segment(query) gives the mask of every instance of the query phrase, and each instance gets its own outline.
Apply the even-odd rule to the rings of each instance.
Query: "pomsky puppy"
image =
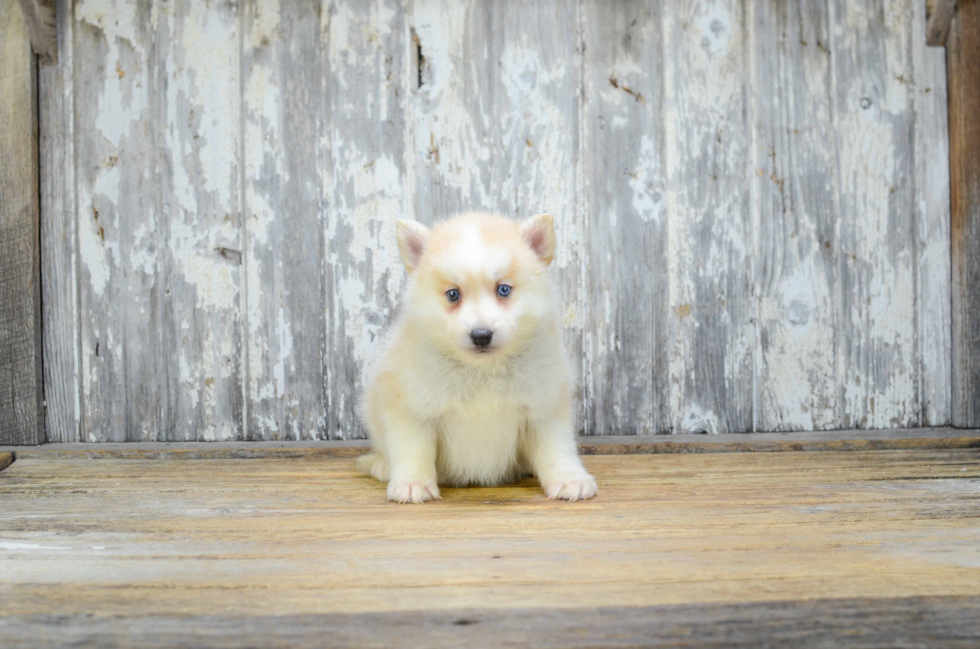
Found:
[[[557,288],[547,272],[555,253],[554,225],[550,214],[537,215],[519,223],[492,214],[468,213],[436,225],[431,229],[408,219],[396,223],[398,247],[410,278],[401,311],[385,339],[359,404],[362,418],[373,444],[373,452],[358,459],[359,468],[381,481],[387,481],[387,499],[403,503],[419,503],[440,498],[439,485],[497,485],[532,473],[538,478],[548,498],[574,501],[592,498],[597,492],[596,482],[579,460],[572,422],[571,372],[562,347]]]

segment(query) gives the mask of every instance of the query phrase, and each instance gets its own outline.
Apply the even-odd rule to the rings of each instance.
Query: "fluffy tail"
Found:
[[[386,458],[375,452],[372,452],[357,458],[357,465],[358,469],[380,481],[387,482],[389,477],[388,464]]]

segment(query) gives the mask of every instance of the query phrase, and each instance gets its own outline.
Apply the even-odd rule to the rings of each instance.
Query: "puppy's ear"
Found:
[[[420,262],[429,238],[430,230],[420,223],[408,219],[396,221],[396,227],[397,241],[401,257],[408,273],[412,274]]]
[[[550,214],[540,214],[524,220],[521,224],[521,231],[525,240],[538,257],[546,266],[551,264],[554,256],[556,242],[553,219]]]

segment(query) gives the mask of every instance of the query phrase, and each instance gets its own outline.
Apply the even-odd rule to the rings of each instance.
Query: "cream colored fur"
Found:
[[[359,405],[375,450],[358,461],[361,470],[387,483],[388,500],[419,503],[440,498],[438,485],[501,484],[531,473],[538,478],[548,498],[574,500],[593,498],[598,487],[579,460],[572,424],[571,373],[560,339],[558,291],[547,271],[554,255],[555,239],[551,216],[539,215],[519,224],[499,216],[472,212],[437,225],[431,231],[412,220],[397,223],[399,249],[410,277],[401,311],[384,341]],[[493,331],[491,346],[482,353],[469,334],[479,328]],[[513,287],[507,298],[497,294],[501,283]],[[454,288],[461,297],[454,304],[446,293]]]

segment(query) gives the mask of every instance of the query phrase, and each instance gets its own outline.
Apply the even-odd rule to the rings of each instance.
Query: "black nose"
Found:
[[[490,329],[477,329],[472,331],[471,332],[470,337],[476,347],[481,348],[485,348],[490,345],[493,333]]]

